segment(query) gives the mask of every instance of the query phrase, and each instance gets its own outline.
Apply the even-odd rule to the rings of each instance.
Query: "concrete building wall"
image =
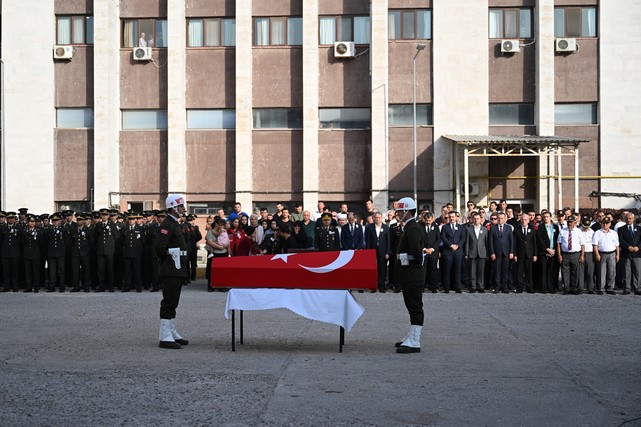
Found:
[[[599,148],[600,172],[604,177],[601,181],[601,191],[620,193],[641,193],[641,174],[638,166],[641,162],[641,105],[639,101],[641,97],[641,57],[638,53],[641,40],[641,28],[638,24],[641,19],[641,0],[626,0],[618,2],[600,1],[599,32],[599,52],[601,56],[599,65],[600,85],[600,144]],[[640,203],[631,198],[613,197],[603,197],[602,202],[603,206],[622,207],[639,207]]]
[[[46,2],[26,13],[23,2],[3,2],[2,13],[2,59],[4,66],[4,80],[3,84],[5,129],[3,129],[5,146],[3,154],[2,209],[28,208],[35,213],[53,210],[54,190],[54,159],[56,148],[54,144],[54,130],[56,126],[54,64],[52,58],[52,38],[41,36],[45,34],[55,34],[54,2]],[[38,29],[31,32],[25,29]]]

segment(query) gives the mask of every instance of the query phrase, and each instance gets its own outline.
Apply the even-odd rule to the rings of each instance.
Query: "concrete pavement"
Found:
[[[392,344],[405,335],[410,324],[400,294],[354,294],[366,311],[347,336],[343,354],[338,353],[338,327],[304,319],[286,310],[245,312],[245,344],[231,353],[230,322],[224,318],[225,293],[207,293],[202,280],[184,288],[176,324],[190,344],[179,351],[158,349],[158,323],[159,293],[0,294],[0,400],[3,408],[0,426],[207,425],[226,426],[372,426],[455,425],[641,426],[641,296],[557,295],[425,294],[426,318],[421,354],[397,355]]]

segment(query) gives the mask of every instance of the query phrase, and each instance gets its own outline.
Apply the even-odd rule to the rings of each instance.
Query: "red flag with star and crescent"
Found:
[[[214,287],[237,288],[278,288],[301,289],[377,289],[377,275],[376,250],[347,250],[348,251],[314,252],[306,252],[271,255],[212,258],[210,286]]]

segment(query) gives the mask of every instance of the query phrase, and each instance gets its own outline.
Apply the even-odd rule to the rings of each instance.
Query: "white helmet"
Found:
[[[181,205],[185,205],[186,202],[184,197],[182,195],[176,194],[170,194],[166,199],[166,207],[167,209],[171,209]]]
[[[399,211],[406,211],[415,210],[416,208],[416,203],[413,198],[407,197],[403,197],[405,198],[402,198],[398,201],[396,210]]]

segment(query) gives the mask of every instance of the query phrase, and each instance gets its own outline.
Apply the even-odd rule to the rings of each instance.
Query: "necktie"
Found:
[[[572,250],[572,244],[573,240],[572,235],[573,234],[572,231],[569,231],[568,236],[568,251],[571,252]]]
[[[501,225],[499,225],[499,234],[502,235],[503,230],[503,226]]]
[[[523,235],[526,236],[527,234],[527,230],[524,226],[523,228]]]
[[[350,231],[352,235],[354,231],[354,229],[353,225],[350,225]]]
[[[633,226],[629,226],[629,232],[632,237],[634,236],[634,230]]]
[[[451,226],[451,230],[454,231],[454,225],[452,222]]]

